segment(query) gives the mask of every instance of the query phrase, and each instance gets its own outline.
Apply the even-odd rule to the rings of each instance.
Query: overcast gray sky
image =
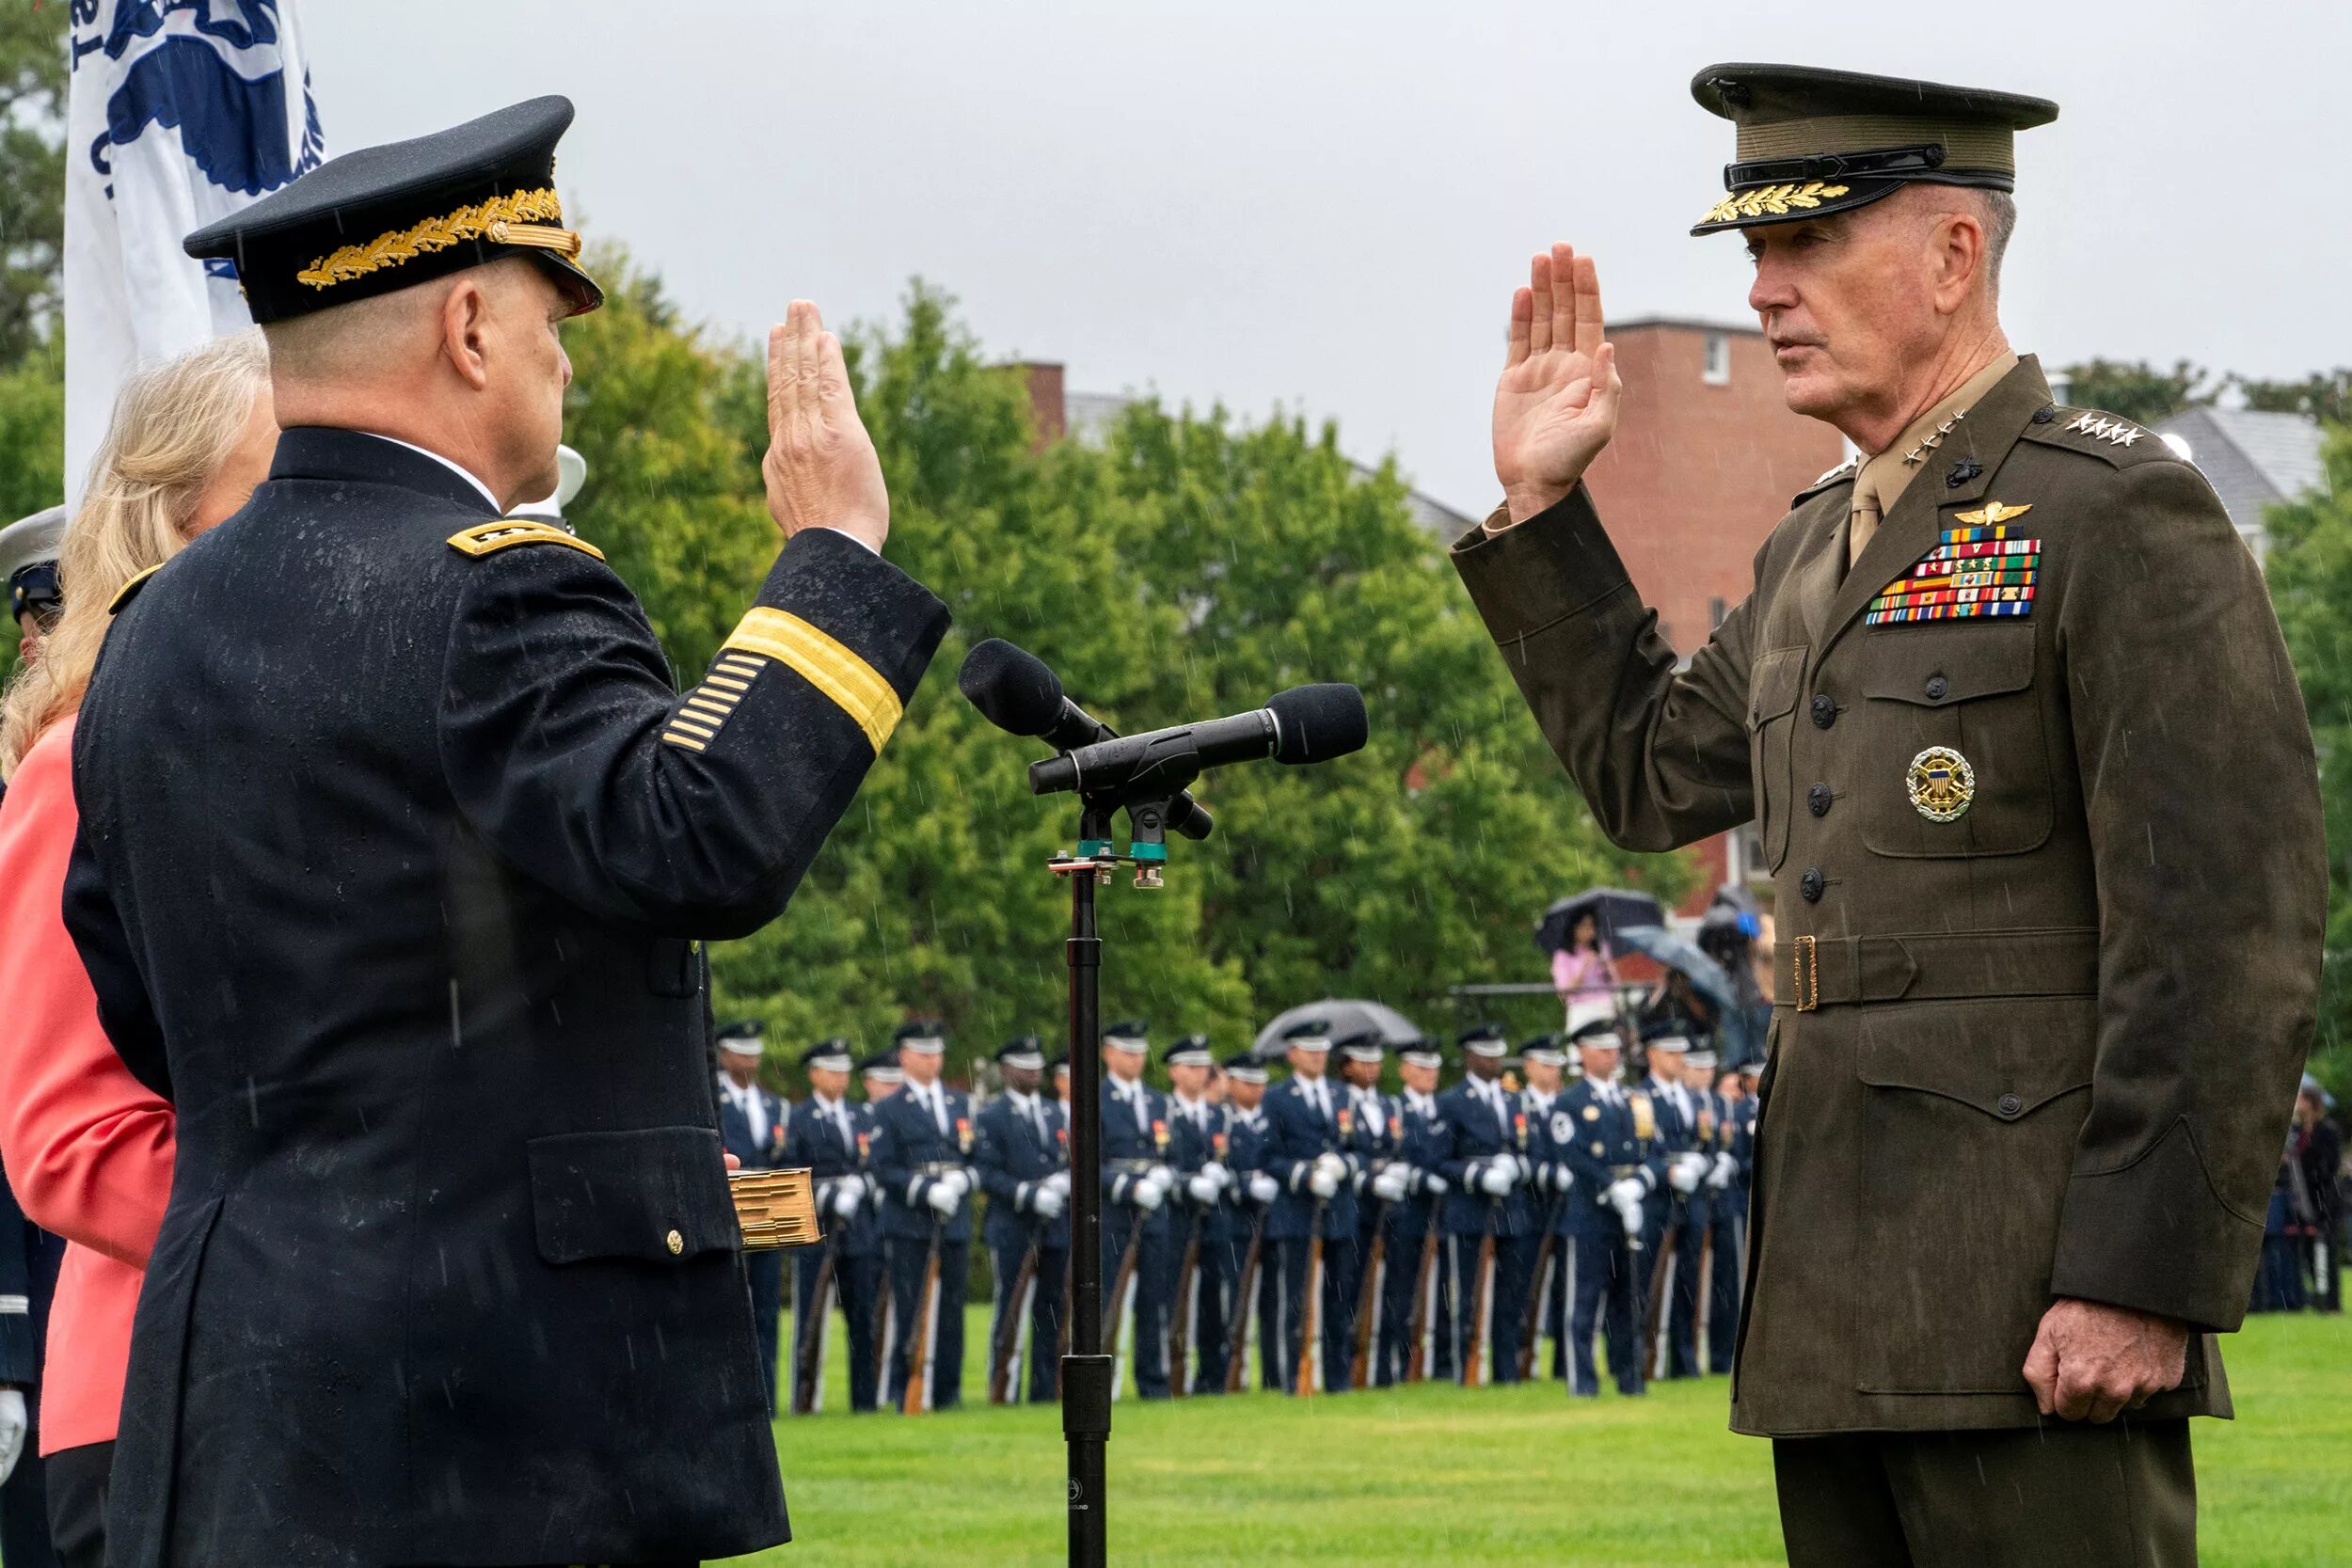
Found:
[[[1691,103],[1688,78],[1710,61],[1788,59],[2050,96],[2062,118],[2019,139],[2021,224],[2009,264],[2004,309],[2014,342],[2054,363],[2091,355],[2198,362],[2279,377],[2352,362],[2352,118],[2344,93],[2352,8],[2333,0],[1737,4],[1613,0],[1193,4],[740,0],[307,0],[302,14],[332,150],[422,133],[541,91],[565,92],[580,108],[558,171],[572,214],[660,270],[689,314],[751,335],[804,293],[837,322],[890,317],[911,275],[947,287],[992,354],[1065,361],[1073,390],[1144,391],[1262,417],[1277,405],[1339,420],[1346,448],[1368,460],[1392,449],[1416,483],[1465,512],[1490,504],[1486,420],[1510,290],[1533,249],[1560,237],[1597,256],[1610,316],[1664,313],[1743,322],[1747,266],[1737,237],[1684,235],[1718,194],[1731,130]]]

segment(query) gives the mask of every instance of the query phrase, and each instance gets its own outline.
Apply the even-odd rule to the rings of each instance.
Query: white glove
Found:
[[[1130,1189],[1130,1199],[1136,1207],[1147,1213],[1156,1211],[1162,1205],[1168,1190],[1161,1185],[1149,1173],[1136,1180]]]
[[[1065,1200],[1062,1191],[1049,1182],[1040,1184],[1033,1192],[1031,1197],[1031,1210],[1041,1217],[1049,1221],[1057,1218],[1063,1211]]]
[[[1044,1180],[1042,1186],[1053,1188],[1066,1204],[1071,1193],[1071,1176],[1068,1170],[1057,1170]]]
[[[13,1470],[22,1453],[28,1425],[27,1408],[23,1391],[13,1388],[0,1389],[0,1483],[5,1483]]]
[[[1517,1169],[1508,1160],[1498,1160],[1486,1165],[1481,1171],[1477,1180],[1478,1189],[1492,1196],[1501,1196],[1508,1194],[1516,1183]]]
[[[934,1182],[925,1193],[925,1199],[943,1218],[952,1216],[961,1205],[962,1194],[946,1179],[942,1178]]]
[[[1609,1186],[1601,1196],[1602,1201],[1622,1211],[1629,1207],[1635,1212],[1639,1212],[1645,1193],[1644,1184],[1634,1177],[1618,1179]]]
[[[851,1173],[841,1178],[836,1184],[836,1195],[846,1190],[850,1196],[853,1203],[862,1204],[869,1192],[866,1178],[859,1174]]]
[[[1375,1196],[1383,1201],[1393,1203],[1406,1197],[1408,1187],[1408,1173],[1406,1167],[1391,1164],[1374,1177],[1372,1184]]]
[[[1279,1186],[1273,1177],[1263,1172],[1252,1172],[1248,1179],[1248,1189],[1249,1197],[1258,1204],[1264,1205],[1272,1203],[1279,1194]]]
[[[1686,1195],[1694,1192],[1709,1163],[1705,1155],[1692,1150],[1675,1156],[1670,1164],[1667,1180],[1675,1191]]]
[[[950,1170],[938,1179],[939,1184],[951,1189],[954,1196],[959,1200],[968,1193],[971,1187],[971,1179],[965,1171],[960,1168]]]
[[[1318,1155],[1314,1162],[1314,1168],[1320,1172],[1327,1171],[1335,1183],[1348,1174],[1348,1167],[1345,1159],[1335,1152],[1327,1151]]]
[[[1318,1159],[1311,1170],[1308,1180],[1309,1188],[1317,1198],[1329,1199],[1337,1194],[1342,1172],[1335,1171]]]
[[[1727,1187],[1736,1170],[1736,1162],[1729,1152],[1719,1152],[1715,1157],[1712,1170],[1707,1180],[1711,1190],[1722,1191]]]
[[[862,1192],[850,1184],[856,1178],[849,1178],[834,1186],[831,1205],[834,1213],[840,1218],[849,1219],[854,1216],[861,1203]]]
[[[1204,1164],[1200,1174],[1214,1180],[1221,1190],[1232,1185],[1234,1180],[1232,1172],[1221,1163],[1214,1160]]]
[[[1450,1192],[1450,1183],[1442,1175],[1435,1172],[1423,1172],[1422,1176],[1427,1191],[1433,1195],[1442,1195]]]
[[[1219,1183],[1204,1170],[1186,1179],[1185,1189],[1192,1201],[1197,1205],[1206,1207],[1214,1204],[1220,1190]]]
[[[1152,1165],[1146,1174],[1148,1178],[1161,1188],[1164,1196],[1168,1190],[1172,1189],[1177,1180],[1176,1173],[1165,1164]]]

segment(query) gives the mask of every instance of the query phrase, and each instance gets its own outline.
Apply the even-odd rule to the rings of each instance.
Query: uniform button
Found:
[[[1827,729],[1835,723],[1837,710],[1836,703],[1825,693],[1813,697],[1810,707],[1810,714],[1813,721],[1819,728]]]
[[[1997,1101],[1996,1107],[2000,1115],[2007,1117],[2014,1117],[2023,1110],[2023,1101],[2014,1094],[2003,1094]]]
[[[684,1240],[679,1230],[673,1228],[667,1232],[665,1240],[668,1250],[674,1256],[681,1255],[684,1249]]]
[[[1833,798],[1831,788],[1824,783],[1818,783],[1808,788],[1806,800],[1809,811],[1817,817],[1825,816],[1830,809]]]
[[[1948,684],[1947,678],[1940,673],[1928,677],[1924,685],[1925,695],[1931,701],[1940,702],[1947,695]]]
[[[1818,902],[1823,895],[1825,882],[1822,873],[1817,868],[1807,868],[1800,877],[1800,893],[1806,902]]]

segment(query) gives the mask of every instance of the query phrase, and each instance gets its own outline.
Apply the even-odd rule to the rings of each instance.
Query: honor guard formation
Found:
[[[1155,1050],[1146,1020],[1120,1021],[1103,1031],[1101,1199],[1105,1344],[1119,1361],[1120,1393],[1154,1400],[1265,1389],[1305,1396],[1440,1379],[1474,1386],[1547,1378],[1597,1397],[1602,1361],[1617,1392],[1639,1395],[1652,1379],[1727,1374],[1740,1311],[1756,1069],[1726,1071],[1666,1025],[1633,1039],[1612,1001],[1584,1001],[1571,1009],[1566,1032],[1512,1043],[1496,1024],[1466,1029],[1453,1044],[1311,1019],[1281,1033],[1278,1062],[1189,1033]],[[834,1037],[800,1053],[810,1094],[787,1106],[756,1084],[762,1032],[749,1022],[720,1030],[722,1123],[727,1148],[749,1168],[804,1165],[813,1173],[826,1239],[798,1252],[779,1405],[796,1416],[841,1407],[829,1386],[828,1335],[846,1336],[850,1411],[936,1412],[960,1403],[968,1356],[981,1359],[989,1403],[1054,1402],[1070,1336],[1071,1178],[1067,1063],[1027,1034],[993,1052],[995,1092],[981,1101],[944,1083],[945,1026],[918,1018],[859,1066],[864,1099],[850,1098],[853,1050]],[[966,1345],[963,1310],[975,1236],[986,1253],[991,1306],[984,1343]],[[782,1291],[755,1269],[751,1285],[764,1348],[777,1345]],[[1620,1079],[1637,1055],[1646,1074]]]

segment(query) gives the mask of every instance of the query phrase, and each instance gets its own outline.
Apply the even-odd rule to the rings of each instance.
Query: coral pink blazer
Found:
[[[43,1454],[115,1438],[135,1302],[170,1190],[174,1152],[174,1111],[130,1075],[100,1026],[93,991],[62,921],[62,891],[77,823],[71,771],[72,720],[55,725],[31,748],[0,802],[0,1149],[8,1180],[31,1221],[69,1241],[46,1331],[40,1436]]]

